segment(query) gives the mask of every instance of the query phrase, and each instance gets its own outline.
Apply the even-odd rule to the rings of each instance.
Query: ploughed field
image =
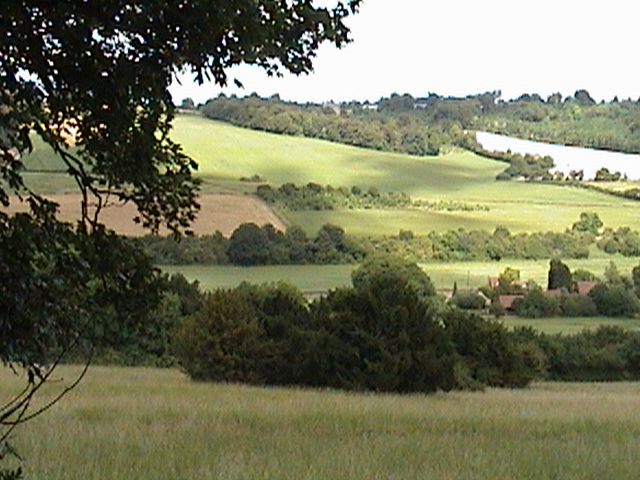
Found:
[[[196,221],[189,227],[195,234],[209,234],[219,231],[227,237],[241,224],[247,222],[253,222],[259,225],[270,223],[279,229],[285,229],[285,223],[276,213],[256,197],[243,195],[219,194],[205,193],[200,195],[198,201],[202,209]],[[106,207],[101,214],[101,219],[106,226],[124,235],[135,236],[143,235],[149,232],[133,221],[137,213],[134,204],[116,204]],[[51,194],[46,196],[60,205],[60,219],[72,223],[78,220],[80,212],[81,195],[72,193],[65,194]],[[11,207],[12,211],[28,211],[28,205],[14,202]]]
[[[637,441],[640,431],[640,383],[572,384],[538,383],[525,390],[490,389],[484,392],[458,392],[404,396],[192,383],[177,370],[92,367],[83,383],[50,411],[20,429],[13,442],[24,458],[27,479],[46,480],[222,479],[428,479],[520,480],[527,479],[634,479],[640,469]],[[76,366],[61,367],[50,387],[51,395],[79,370]],[[5,397],[17,384],[12,372],[0,370],[0,396]]]

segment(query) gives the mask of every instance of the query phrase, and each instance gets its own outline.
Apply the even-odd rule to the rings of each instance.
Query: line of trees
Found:
[[[224,121],[239,126],[276,133],[322,139],[345,144],[379,150],[400,152],[415,155],[438,155],[445,144],[450,144],[450,133],[436,125],[428,126],[409,115],[398,118],[392,115],[381,115],[375,112],[359,108],[356,115],[353,109],[309,104],[303,105],[281,101],[278,96],[264,99],[254,95],[244,98],[220,96],[206,102],[200,109],[203,115],[211,119]]]
[[[317,264],[330,264],[353,263],[362,259],[366,255],[359,244],[349,237],[341,227],[329,224],[322,226],[314,237],[310,238],[300,226],[290,226],[284,231],[278,230],[270,224],[259,226],[254,223],[244,223],[234,230],[230,237],[226,238],[219,231],[211,235],[188,236],[177,239],[173,236],[149,235],[129,240],[142,248],[153,260],[155,264],[172,265],[197,264],[250,266],[257,265]]]
[[[382,192],[376,187],[371,187],[364,189],[358,186],[343,187],[324,186],[311,182],[305,185],[299,186],[292,183],[287,183],[275,188],[267,184],[259,185],[256,189],[256,195],[267,203],[280,209],[294,211],[318,210],[363,209],[417,208],[435,211],[489,211],[488,207],[479,205],[471,205],[463,202],[449,201],[442,201],[432,202],[424,200],[414,200],[407,194],[403,192]]]
[[[470,131],[484,130],[539,141],[628,152],[640,152],[640,105],[637,101],[627,100],[596,104],[586,90],[577,90],[573,96],[551,95],[545,100],[536,94],[525,94],[513,100],[503,101],[499,90],[460,98],[447,97],[431,94],[425,98],[394,94],[373,104],[352,102],[336,105],[304,105],[280,101],[279,96],[263,99],[254,94],[246,98],[226,97],[222,96],[210,100],[199,109],[207,117],[245,127],[279,133],[319,138],[363,147],[421,155],[435,154],[452,145],[473,149],[478,148]]]
[[[129,240],[142,248],[155,264],[172,265],[203,264],[218,265],[240,265],[333,264],[357,262],[376,252],[387,252],[415,261],[441,260],[452,261],[516,259],[588,258],[590,246],[596,243],[605,253],[620,253],[627,256],[637,255],[640,250],[640,233],[626,228],[601,230],[602,223],[596,213],[585,212],[572,228],[562,232],[540,232],[512,234],[506,227],[500,226],[493,231],[460,229],[441,232],[432,232],[424,236],[416,236],[411,230],[402,230],[395,236],[357,237],[348,236],[341,227],[329,224],[320,228],[315,237],[309,237],[301,227],[293,225],[281,232],[269,224],[261,226],[251,223],[242,224],[227,238],[219,232],[210,235],[188,236],[177,239],[173,236],[149,235]]]
[[[432,232],[425,236],[416,236],[410,231],[400,231],[398,235],[393,237],[367,237],[359,240],[364,251],[387,251],[418,261],[437,260],[454,261],[516,259],[541,259],[558,257],[569,258],[587,258],[589,254],[589,246],[594,243],[596,237],[589,233],[572,230],[561,232],[540,232],[512,234],[506,227],[499,226],[492,232],[484,230],[468,230],[462,229],[439,232]]]
[[[523,387],[537,375],[538,364],[533,353],[501,324],[445,307],[437,297],[430,279],[417,265],[391,258],[376,258],[366,262],[353,273],[353,287],[332,290],[327,296],[308,303],[298,291],[287,285],[256,286],[244,285],[232,290],[220,290],[204,296],[201,310],[181,323],[175,336],[175,351],[180,364],[192,378],[199,380],[234,381],[272,385],[297,385],[359,390],[406,392],[427,392],[495,386]]]

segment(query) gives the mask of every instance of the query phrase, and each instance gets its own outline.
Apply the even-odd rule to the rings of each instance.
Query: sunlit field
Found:
[[[524,390],[495,390],[402,396],[192,383],[176,370],[94,368],[77,389],[49,412],[18,430],[13,442],[25,458],[26,477],[34,480],[241,479],[456,479],[492,480],[561,479],[634,479],[640,467],[636,441],[640,432],[640,383],[587,384],[540,383]],[[4,397],[13,380],[7,370],[1,372],[0,392]],[[65,366],[58,376],[67,378],[75,368]]]
[[[571,226],[583,211],[596,211],[608,227],[640,224],[640,209],[638,203],[579,188],[520,182],[497,182],[494,177],[506,167],[504,163],[482,158],[469,152],[459,151],[435,157],[418,157],[363,149],[318,140],[272,134],[239,128],[192,115],[177,117],[174,137],[199,164],[199,175],[220,185],[257,174],[276,187],[289,181],[299,185],[311,182],[349,187],[356,185],[366,189],[374,185],[381,191],[400,191],[410,194],[413,198],[431,201],[454,201],[489,209],[472,211],[437,212],[421,210],[379,210],[300,212],[285,212],[291,223],[300,225],[310,233],[315,233],[325,222],[340,225],[352,234],[397,234],[400,229],[412,230],[417,234],[460,228],[493,230],[497,225],[503,225],[515,232],[530,231],[561,231]]]
[[[210,193],[250,194],[255,191],[255,184],[239,181],[241,177],[260,176],[276,187],[289,181],[300,185],[314,182],[326,185],[368,188],[373,185],[383,192],[398,191],[410,194],[413,198],[433,202],[452,201],[481,209],[470,211],[432,211],[419,209],[304,212],[282,212],[290,223],[300,225],[310,234],[315,234],[322,225],[330,223],[339,225],[352,235],[396,235],[400,229],[413,231],[418,235],[459,228],[492,230],[498,225],[504,225],[513,232],[536,231],[562,231],[571,226],[583,211],[596,211],[607,227],[632,226],[640,224],[640,209],[638,203],[589,190],[572,187],[518,182],[497,182],[494,177],[507,166],[503,163],[486,159],[461,150],[435,157],[419,157],[364,149],[318,140],[272,134],[244,129],[206,119],[197,115],[181,115],[176,118],[173,136],[199,164],[197,175],[204,179],[203,191]],[[24,177],[31,188],[44,193],[66,193],[75,191],[75,184],[65,173],[65,167],[42,143],[34,139],[35,152],[24,159],[27,169]],[[200,215],[211,215],[211,207],[207,206]]]

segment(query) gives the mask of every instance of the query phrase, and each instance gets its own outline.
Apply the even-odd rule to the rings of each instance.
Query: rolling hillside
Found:
[[[328,211],[318,212],[286,212],[287,220],[302,226],[311,233],[326,223],[336,223],[352,234],[396,234],[401,229],[411,229],[417,234],[425,234],[430,231],[462,228],[471,229],[492,229],[500,223],[515,232],[538,230],[563,230],[576,221],[581,211],[597,211],[607,226],[636,225],[640,220],[640,205],[603,194],[578,188],[516,182],[497,182],[494,177],[506,167],[503,163],[482,158],[469,152],[460,151],[436,157],[419,157],[361,149],[312,139],[284,136],[243,129],[191,115],[177,117],[174,136],[200,164],[199,174],[219,184],[237,182],[237,178],[259,175],[274,186],[289,182],[300,184],[311,182],[341,186],[377,187],[380,191],[400,191],[410,194],[414,199],[454,201],[487,207],[487,211],[373,210]]]
[[[199,175],[205,180],[204,193],[241,195],[253,192],[256,185],[238,180],[242,177],[260,176],[275,187],[288,182],[301,185],[310,182],[350,187],[356,185],[365,189],[375,185],[382,192],[399,191],[427,201],[451,201],[482,206],[484,210],[466,211],[431,211],[423,209],[408,209],[284,212],[287,221],[300,225],[312,234],[325,223],[338,224],[353,234],[397,234],[400,229],[411,230],[418,234],[459,228],[492,230],[497,225],[504,225],[514,232],[548,230],[563,230],[571,225],[583,211],[596,211],[608,227],[640,224],[640,207],[638,203],[579,188],[516,182],[497,182],[494,177],[506,167],[503,163],[482,158],[469,152],[459,151],[436,157],[418,157],[356,148],[318,140],[277,135],[244,129],[208,120],[197,115],[181,115],[176,118],[173,136],[199,164]],[[207,233],[218,228],[226,232],[245,220],[263,223],[274,221],[269,214],[248,216],[244,202],[218,198],[214,201],[203,197],[202,228],[196,225],[196,232]],[[32,187],[43,192],[59,194],[73,191],[73,183],[61,170],[61,165],[36,143],[36,152],[24,160],[28,168],[27,180]],[[130,221],[122,210],[117,216],[125,223]],[[226,217],[224,225],[217,226],[216,218]]]

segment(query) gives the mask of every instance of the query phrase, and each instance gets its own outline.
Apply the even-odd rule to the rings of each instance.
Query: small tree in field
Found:
[[[573,286],[573,282],[572,275],[568,266],[559,260],[550,260],[550,268],[548,274],[548,290],[564,289],[568,292],[572,290]]]

